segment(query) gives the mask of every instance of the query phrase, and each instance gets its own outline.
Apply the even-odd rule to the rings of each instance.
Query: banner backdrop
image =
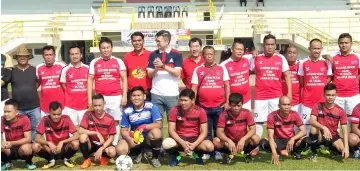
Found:
[[[155,37],[156,33],[164,29],[145,29],[143,30],[135,30],[144,34],[144,46],[156,46]],[[130,30],[121,30],[121,44],[123,45],[127,45],[131,46],[131,35],[133,32],[133,31],[129,29]],[[176,29],[165,29],[171,33],[171,45],[176,45],[178,40]]]

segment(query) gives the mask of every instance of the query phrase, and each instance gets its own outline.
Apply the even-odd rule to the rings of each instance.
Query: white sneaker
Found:
[[[202,158],[203,160],[207,160],[210,159],[210,154],[203,154]]]
[[[223,160],[223,158],[220,152],[216,151],[215,152],[215,160]]]

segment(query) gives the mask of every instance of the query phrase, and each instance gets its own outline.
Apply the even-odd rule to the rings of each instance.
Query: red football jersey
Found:
[[[60,141],[70,138],[69,133],[74,134],[77,130],[77,129],[68,115],[62,115],[59,122],[56,123],[51,120],[49,116],[46,116],[42,118],[38,126],[37,127],[36,132],[40,135],[46,134],[45,135],[46,141],[53,142],[56,146]]]
[[[60,81],[61,83],[65,83],[66,87],[65,92],[65,106],[77,110],[85,110],[87,107],[87,81],[89,68],[87,65],[83,64],[78,68],[76,68],[72,65],[70,64],[63,68],[63,69],[61,73]]]
[[[248,131],[247,128],[255,124],[254,119],[250,111],[246,109],[241,109],[240,114],[236,116],[232,115],[230,110],[222,112],[219,117],[218,124],[217,128],[224,128],[225,134],[226,136],[236,143],[237,142],[243,137],[247,134]]]
[[[64,108],[64,91],[61,85],[60,84],[60,78],[61,72],[64,66],[66,66],[62,63],[60,62],[56,62],[51,66],[46,66],[44,62],[36,66],[36,75],[38,79],[41,83],[41,89],[40,106],[41,110],[47,113],[49,112],[49,104],[53,101],[57,101],[61,103]]]
[[[309,58],[303,60],[300,64],[298,73],[299,75],[304,77],[303,99],[302,102],[306,107],[310,107],[310,108],[319,102],[324,102],[325,100],[323,92],[324,87],[328,82],[328,76],[331,76],[332,74],[331,64],[328,62],[322,59],[316,60],[318,61],[313,61]]]
[[[95,85],[95,89],[96,93],[101,94],[105,96],[114,96],[121,95],[122,93],[122,89],[120,71],[126,71],[126,68],[122,60],[116,57],[112,56],[109,60],[105,60],[101,57],[96,58],[91,61],[89,68],[89,74],[94,75]]]
[[[358,128],[360,129],[360,103],[357,105],[356,105],[352,112],[351,119],[351,123],[354,124],[358,124]]]
[[[274,136],[275,138],[284,139],[288,139],[294,136],[295,136],[294,126],[295,126],[299,127],[303,125],[302,119],[300,117],[298,113],[294,111],[290,111],[287,117],[285,118],[281,117],[280,114],[280,110],[276,110],[268,115],[267,124],[267,128],[269,129],[273,129],[274,131]]]
[[[215,68],[204,67],[206,66],[202,65],[200,66],[195,68],[191,83],[199,86],[198,87],[199,102],[200,104],[201,105],[207,108],[211,108],[218,107],[225,102],[225,81],[229,81],[229,76],[225,68],[221,66],[217,65],[213,66]],[[203,80],[200,86],[199,84],[202,79],[204,79]],[[208,74],[205,76],[206,72]]]
[[[197,106],[193,106],[193,108],[191,112],[190,113],[186,113],[182,111],[183,115],[183,116],[179,114],[177,110],[182,110],[179,106],[175,106],[170,110],[169,121],[170,122],[175,122],[176,124],[176,132],[179,136],[189,138],[194,137],[198,137],[200,134],[200,130],[201,124],[206,123],[207,123],[207,116],[205,110]]]
[[[292,87],[292,104],[290,105],[294,106],[297,105],[301,103],[301,88],[299,80],[300,79],[298,73],[299,66],[300,62],[298,61],[294,64],[296,65],[289,65],[289,70],[291,75]],[[284,76],[282,76],[283,86],[282,84],[283,90],[283,95],[287,95],[288,91],[287,90],[286,82],[285,81]]]
[[[230,88],[230,92],[233,93],[237,93],[242,94],[244,98],[243,102],[244,104],[248,102],[251,98],[250,83],[249,79],[250,73],[250,61],[252,57],[252,55],[246,55],[239,59],[239,61],[235,61],[231,58],[227,59],[220,64],[225,67],[229,75],[230,81],[229,79]]]
[[[255,71],[256,75],[255,84],[255,100],[264,100],[278,98],[282,96],[282,82],[281,78],[284,72],[288,71],[289,69],[288,63],[285,57],[281,55],[277,55],[275,54],[271,57],[267,57],[263,54],[258,55],[260,56],[255,57],[254,61],[252,62],[251,69]]]
[[[324,126],[326,126],[329,130],[332,136],[338,135],[337,128],[338,130],[339,121],[341,125],[346,125],[347,123],[347,117],[345,111],[339,106],[335,104],[334,108],[328,109],[324,103],[318,103],[314,105],[311,112],[311,115],[313,115],[317,117],[317,121]]]
[[[340,97],[351,97],[356,95],[359,94],[359,85],[358,74],[360,66],[360,54],[352,53],[347,56],[341,56],[339,52],[338,54],[334,55],[333,57],[333,61],[332,65],[334,77],[333,82],[336,86],[337,90],[337,95]]]
[[[200,57],[200,61],[197,63],[195,62],[191,56],[185,58],[183,62],[183,66],[181,76],[181,78],[185,79],[184,85],[185,83],[186,87],[187,88],[191,88],[191,84],[192,78],[195,68],[203,64],[204,63],[204,59],[201,55]]]
[[[98,132],[102,135],[105,141],[109,138],[110,135],[115,135],[116,133],[115,125],[115,121],[113,117],[106,113],[104,115],[102,118],[98,118],[94,113],[95,112],[86,112],[83,117],[81,121],[80,126],[81,127],[88,130]],[[100,141],[96,135],[88,137],[91,141],[98,142]]]
[[[21,139],[24,138],[24,133],[30,131],[31,131],[31,123],[29,119],[26,115],[18,114],[15,122],[11,123],[11,122],[5,120],[4,116],[1,117],[1,133],[5,133],[5,137],[6,141],[16,141]]]
[[[131,89],[136,86],[141,86],[146,90],[151,88],[151,79],[148,77],[146,68],[147,68],[148,63],[149,59],[149,56],[151,52],[145,49],[144,49],[142,54],[138,54],[134,51],[133,51],[126,53],[123,60],[125,65],[127,69],[128,83],[128,88]]]

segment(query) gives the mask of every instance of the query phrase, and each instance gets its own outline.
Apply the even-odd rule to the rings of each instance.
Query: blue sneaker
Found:
[[[180,162],[181,158],[180,154],[179,156],[173,155],[175,156],[171,156],[170,165],[172,167],[177,166]]]
[[[203,159],[199,157],[200,158],[196,158],[195,160],[196,164],[200,165],[204,165]]]
[[[354,159],[360,159],[360,147],[358,150],[354,151]]]

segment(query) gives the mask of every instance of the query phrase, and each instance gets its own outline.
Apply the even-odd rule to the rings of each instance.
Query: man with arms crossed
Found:
[[[179,105],[172,108],[170,112],[168,129],[169,133],[169,137],[164,140],[162,145],[164,149],[171,156],[170,162],[170,166],[177,166],[182,158],[179,155],[179,150],[183,151],[188,154],[192,153],[196,161],[196,164],[204,164],[201,157],[203,153],[211,153],[214,149],[213,143],[209,140],[206,140],[208,123],[205,110],[195,105],[195,92],[190,89],[183,89],[180,94]]]
[[[132,104],[124,110],[124,114],[122,118],[121,127],[121,134],[123,138],[118,144],[116,148],[119,155],[127,155],[130,151],[130,156],[136,156],[134,163],[141,163],[141,150],[145,150],[146,147],[151,147],[153,153],[151,162],[154,167],[160,167],[161,165],[159,159],[160,150],[162,143],[162,118],[157,106],[150,102],[145,101],[146,97],[144,88],[140,86],[135,86],[131,91],[131,100]],[[139,130],[144,136],[144,142],[140,144],[135,144],[133,137],[130,136],[130,131],[134,132]]]
[[[62,115],[62,107],[60,103],[56,101],[52,101],[49,106],[49,115],[42,118],[37,128],[37,132],[35,142],[32,146],[34,153],[48,161],[48,163],[43,166],[42,169],[47,169],[51,168],[55,166],[55,160],[64,159],[64,163],[68,168],[72,168],[76,165],[69,159],[74,156],[77,151],[79,147],[79,135],[74,124],[68,115]],[[68,136],[72,133],[72,137]]]
[[[237,154],[241,152],[245,152],[245,162],[250,162],[252,159],[249,153],[258,146],[260,141],[260,137],[256,133],[256,129],[254,120],[251,111],[242,107],[243,103],[243,95],[236,93],[232,93],[229,98],[230,109],[224,112],[220,115],[217,130],[217,137],[215,137],[213,141],[214,145],[217,150],[223,150],[227,155],[222,162],[225,164],[229,164],[232,158],[233,157],[229,155]]]
[[[263,37],[263,43],[264,53],[259,55],[255,57],[253,64],[251,66],[251,70],[255,71],[256,75],[255,86],[255,107],[254,111],[256,126],[256,134],[261,137],[263,132],[263,125],[267,120],[268,114],[278,109],[279,99],[283,94],[282,91],[282,77],[283,75],[285,80],[288,93],[287,91],[287,96],[291,98],[292,94],[290,73],[288,64],[286,59],[283,55],[275,54],[276,42],[276,37],[270,34]]]
[[[1,170],[5,170],[9,169],[12,165],[11,160],[15,160],[20,159],[25,160],[26,166],[29,170],[33,170],[37,168],[32,162],[33,153],[31,146],[31,127],[30,120],[24,115],[19,114],[18,106],[18,102],[14,99],[10,99],[5,102],[4,111],[4,116],[1,117],[1,135],[2,133],[1,140]]]
[[[319,102],[324,102],[324,98],[323,89],[326,84],[331,81],[332,71],[331,63],[322,59],[321,57],[322,45],[322,41],[318,39],[314,39],[310,41],[309,52],[310,50],[310,56],[300,62],[298,73],[300,77],[300,83],[303,87],[302,105],[302,120],[306,127],[307,131],[307,136],[310,131],[310,127],[309,122],[310,118],[311,110],[314,105]]]
[[[347,121],[347,117],[345,111],[341,107],[334,103],[337,94],[335,85],[329,82],[323,89],[323,93],[325,97],[325,102],[320,102],[315,104],[311,111],[310,125],[311,123],[310,137],[312,142],[311,147],[312,155],[310,159],[314,162],[317,162],[317,149],[320,145],[324,145],[328,147],[331,151],[336,153],[341,152],[344,159],[347,159],[349,156],[348,130]],[[338,125],[341,124],[343,138],[341,138],[338,132]]]
[[[50,102],[55,101],[59,101],[63,106],[64,102],[64,92],[62,87],[60,84],[60,76],[62,68],[65,66],[63,63],[55,61],[55,50],[54,46],[47,45],[42,48],[44,63],[42,63],[36,66],[36,74],[38,81],[41,86],[41,92],[40,103],[41,115],[42,117],[48,115],[49,111],[48,105],[49,107]]]
[[[74,124],[78,126],[87,108],[87,80],[89,69],[89,67],[81,62],[82,56],[80,47],[76,46],[72,46],[69,50],[70,59],[71,63],[63,68],[62,73],[61,71],[60,81],[65,91],[65,107],[63,113],[69,116]]]
[[[105,157],[113,158],[116,156],[116,152],[115,147],[111,144],[114,140],[114,136],[116,133],[115,125],[115,121],[112,116],[105,112],[104,107],[105,103],[104,96],[100,94],[92,95],[92,105],[93,111],[89,111],[85,113],[81,121],[80,126],[79,135],[80,133],[80,150],[84,158],[84,162],[80,167],[81,169],[85,169],[90,167],[92,163],[90,159],[90,155],[94,153],[95,160],[100,160],[100,165],[106,166],[108,163]]]
[[[112,56],[112,51],[113,45],[111,40],[107,37],[103,37],[100,41],[99,45],[101,56],[91,61],[89,68],[89,72],[87,85],[88,107],[91,107],[92,105],[93,85],[95,85],[95,94],[103,94],[105,102],[105,111],[109,114],[115,119],[116,123],[116,133],[114,139],[113,145],[116,145],[118,142],[120,132],[120,128],[119,123],[121,121],[122,113],[122,106],[126,106],[127,102],[127,95],[128,85],[127,81],[126,68],[122,60],[119,58]]]
[[[272,163],[276,165],[280,165],[279,159],[279,155],[283,155],[288,156],[288,152],[292,152],[295,159],[301,159],[301,151],[306,149],[306,148],[310,147],[311,143],[310,139],[306,135],[306,129],[302,122],[299,114],[295,111],[291,111],[291,99],[286,96],[282,96],[279,100],[279,110],[273,112],[268,115],[267,126],[268,132],[268,136],[269,140],[265,139],[261,139],[260,145],[262,148],[264,150],[272,153]],[[295,133],[295,126],[300,130],[296,135]]]

